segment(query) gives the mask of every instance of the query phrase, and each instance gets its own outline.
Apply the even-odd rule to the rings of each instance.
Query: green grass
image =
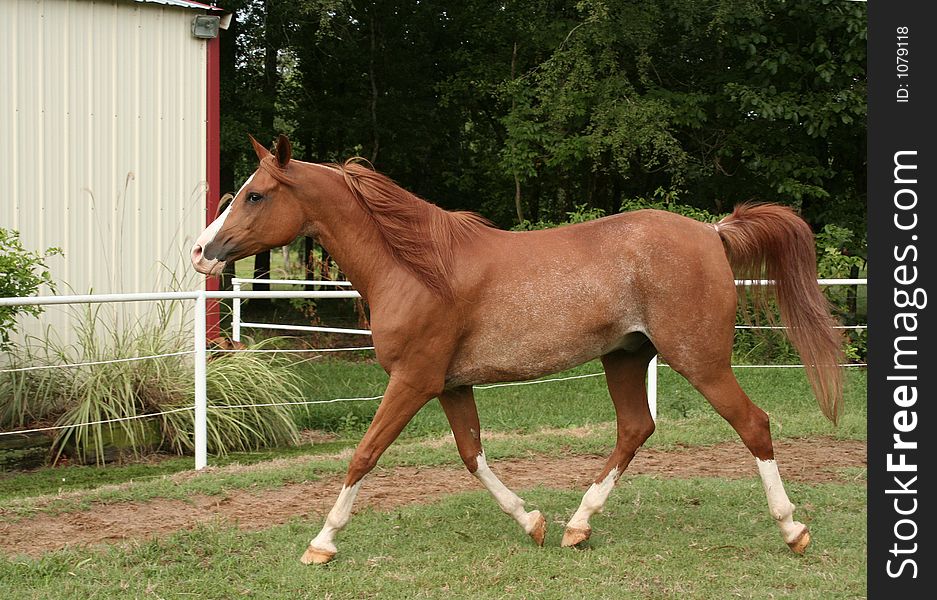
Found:
[[[540,454],[608,454],[614,443],[614,412],[601,377],[544,384],[482,390],[476,392],[483,432],[515,432],[529,434],[514,438],[487,440],[485,446],[487,456],[492,460]],[[164,475],[192,469],[192,458],[182,457],[124,466],[47,468],[28,473],[0,475],[0,504],[15,499],[24,500],[23,510],[30,510],[29,497],[133,481],[130,489],[95,493],[80,502],[96,499],[145,499],[167,494],[176,498],[191,493],[218,493],[234,487],[270,486],[343,471],[348,461],[325,457],[268,472],[262,484],[251,478],[208,475],[178,486],[162,479]],[[846,414],[837,428],[822,417],[802,372],[795,370],[738,370],[738,377],[753,399],[771,414],[774,438],[823,436],[862,440],[866,437],[866,374],[861,371],[848,371]],[[737,439],[734,432],[682,378],[666,368],[661,371],[658,431],[646,442],[649,447],[668,448],[678,445],[710,444]],[[284,457],[328,454],[356,445],[378,402],[315,405],[308,426],[338,430],[340,437],[336,442],[245,453],[233,453],[224,458],[210,457],[209,465],[251,464]],[[386,376],[377,364],[336,361],[303,363],[306,398],[317,399],[381,394]],[[428,447],[420,441],[446,435],[449,429],[439,404],[434,400],[415,417],[402,436],[383,457],[380,465],[459,464],[453,443]],[[566,427],[594,426],[594,434],[583,437],[562,431]],[[599,366],[591,363],[562,375],[598,372]],[[79,501],[68,500],[52,504],[58,510],[67,510]]]
[[[475,394],[483,431],[535,431],[544,427],[567,427],[614,422],[614,412],[603,377],[598,377],[543,384],[479,390]],[[847,370],[846,414],[838,427],[833,426],[821,415],[802,369],[738,369],[735,374],[752,400],[771,414],[775,421],[775,433],[788,436],[825,435],[853,439],[864,439],[866,428],[866,373],[860,369]],[[706,401],[688,382],[669,368],[660,368],[658,409],[661,424],[675,425],[680,432],[678,438],[672,438],[665,432],[670,428],[660,427],[649,443],[710,443],[724,438],[731,430]],[[388,377],[376,363],[353,363],[337,360],[324,360],[302,364],[304,392],[309,399],[370,396],[382,394]],[[378,406],[376,402],[317,405],[306,416],[300,416],[303,426],[338,431],[366,427]],[[404,432],[407,437],[442,434],[448,431],[448,425],[438,402],[433,401],[416,416]],[[599,361],[593,361],[553,377],[601,373]]]
[[[71,465],[25,472],[16,472],[0,477],[0,504],[12,499],[92,489],[101,486],[132,482],[136,485],[144,485],[149,481],[180,472],[191,470],[193,466],[193,457],[161,456],[149,461],[126,464],[113,464],[102,467],[91,465]],[[284,448],[268,449],[250,452],[230,453],[223,457],[212,457],[211,466],[219,467],[234,464],[249,465],[280,458],[287,458],[295,456],[313,456],[337,452],[345,448],[354,446],[355,442],[350,439]]]
[[[298,271],[299,256],[293,251],[290,257],[293,268],[288,272],[285,268],[282,252],[279,247],[270,251],[270,279],[294,279],[299,278]],[[236,277],[246,279],[254,278],[254,257],[250,257],[235,262],[235,273]]]
[[[863,485],[787,485],[799,508],[798,517],[810,524],[815,542],[803,557],[788,552],[766,510],[761,484],[756,480],[659,480],[646,477],[624,478],[610,498],[604,513],[593,518],[594,535],[585,551],[558,548],[562,525],[580,501],[579,493],[538,488],[525,494],[529,506],[542,509],[551,521],[546,547],[537,549],[483,491],[452,496],[428,506],[411,506],[385,514],[366,510],[354,517],[339,539],[339,555],[325,567],[305,567],[296,560],[321,523],[298,520],[257,532],[245,532],[219,525],[208,525],[164,539],[94,550],[82,549],[53,552],[38,560],[24,558],[0,560],[0,598],[102,598],[135,597],[191,598],[416,598],[423,597],[636,598],[857,598],[865,596],[865,495]]]
[[[551,524],[546,547],[537,549],[483,491],[446,497],[427,506],[410,506],[382,514],[367,508],[355,516],[338,540],[339,556],[326,567],[304,567],[296,560],[322,523],[317,517],[249,533],[215,522],[159,540],[129,542],[124,545],[50,552],[39,559],[0,557],[0,598],[361,598],[464,597],[609,598],[857,598],[865,596],[865,469],[855,469],[853,483],[812,485],[788,482],[786,488],[798,508],[797,518],[810,525],[815,540],[805,557],[790,554],[768,515],[761,483],[756,478],[677,480],[624,476],[602,514],[593,518],[594,535],[585,551],[558,548],[563,525],[581,500],[581,492],[540,488],[524,492],[528,507],[543,510]],[[335,454],[357,442],[377,402],[313,406],[308,425],[332,426],[340,438],[326,443],[209,458],[211,465],[259,463],[253,470],[210,470],[195,477],[166,477],[191,468],[191,458],[183,457],[122,466],[57,468],[0,477],[0,519],[11,522],[39,511],[73,511],[97,503],[226,494],[238,488],[263,489],[344,473],[348,456]],[[484,444],[490,461],[533,455],[606,454],[614,443],[613,411],[601,377],[538,385],[479,390],[476,395],[484,430],[496,434]],[[739,380],[752,398],[772,415],[774,438],[825,436],[861,440],[866,438],[865,372],[848,372],[847,414],[838,428],[823,420],[801,370],[738,370]],[[667,369],[660,370],[659,426],[648,446],[698,445],[737,439],[733,431],[683,379]],[[449,429],[436,401],[425,408],[381,460],[381,466],[461,464],[452,441],[438,442]],[[321,360],[300,364],[305,397],[314,399],[380,394],[387,377],[377,364]],[[600,371],[592,362],[563,376]],[[593,429],[586,437],[568,427]],[[53,498],[61,490],[84,490]]]

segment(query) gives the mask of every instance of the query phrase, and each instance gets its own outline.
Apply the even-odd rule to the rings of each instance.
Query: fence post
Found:
[[[649,409],[653,419],[656,423],[657,417],[657,387],[658,379],[657,375],[658,367],[658,358],[656,354],[651,360],[648,366],[647,381],[647,396]]]
[[[199,291],[195,306],[194,331],[194,363],[195,397],[194,419],[195,469],[200,470],[207,466],[207,400],[206,377],[206,295],[204,291]]]
[[[238,296],[233,299],[232,308],[232,338],[234,342],[241,342],[241,298]],[[237,292],[241,292],[241,283],[236,281],[233,285],[233,291]]]

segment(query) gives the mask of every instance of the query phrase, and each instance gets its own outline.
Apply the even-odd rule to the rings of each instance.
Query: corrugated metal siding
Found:
[[[173,272],[194,287],[199,281],[188,266],[188,249],[204,224],[206,155],[206,43],[191,36],[191,10],[119,0],[3,0],[0,4],[0,175],[6,189],[0,195],[0,226],[20,230],[24,244],[36,250],[58,245],[66,255],[48,261],[54,277],[61,282],[60,292],[130,292],[168,289]],[[52,314],[43,320],[55,323]]]

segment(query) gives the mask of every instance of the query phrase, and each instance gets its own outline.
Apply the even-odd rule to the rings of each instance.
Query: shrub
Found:
[[[657,188],[650,198],[633,198],[624,200],[621,207],[622,212],[644,209],[654,209],[663,210],[688,217],[703,222],[714,223],[727,215],[723,214],[715,214],[703,209],[679,202],[680,190],[666,190],[662,188]]]
[[[556,223],[549,221],[540,220],[533,222],[525,220],[511,229],[515,231],[526,231],[548,229],[561,225],[581,223],[607,216],[602,208],[590,207],[586,204],[579,205],[575,205],[574,210],[566,213],[567,219],[564,223]]]
[[[54,290],[54,284],[45,262],[48,257],[62,252],[57,248],[48,248],[44,254],[24,249],[17,231],[0,228],[0,271],[3,275],[0,279],[0,297],[21,297],[34,295],[43,284]],[[39,315],[42,311],[42,306],[0,306],[0,349],[9,348],[9,334],[16,330],[16,317],[20,314]]]
[[[206,377],[208,402],[207,443],[209,452],[222,455],[228,452],[253,450],[268,446],[295,444],[300,440],[291,408],[287,406],[251,406],[303,400],[301,379],[292,369],[293,361],[286,358],[273,358],[268,354],[238,352],[219,356],[208,363]],[[194,411],[184,411],[162,415],[163,430],[174,451],[178,453],[194,451]],[[183,402],[175,401],[162,404],[164,410],[182,406],[191,406],[194,402],[193,385],[188,380]],[[270,338],[248,349],[262,349],[277,343],[277,338]]]

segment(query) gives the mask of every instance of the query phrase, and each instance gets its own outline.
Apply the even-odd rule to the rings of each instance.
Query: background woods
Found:
[[[829,237],[845,255],[865,256],[865,8],[860,3],[805,0],[773,1],[728,0],[484,1],[369,2],[362,0],[229,0],[224,7],[237,15],[223,39],[222,191],[233,191],[254,166],[246,134],[270,141],[278,131],[290,134],[298,157],[315,161],[334,161],[361,154],[408,189],[444,207],[478,211],[504,228],[563,222],[577,216],[618,212],[623,207],[654,203],[722,213],[741,200],[754,199],[794,204],[820,233],[828,224],[845,230]]]

